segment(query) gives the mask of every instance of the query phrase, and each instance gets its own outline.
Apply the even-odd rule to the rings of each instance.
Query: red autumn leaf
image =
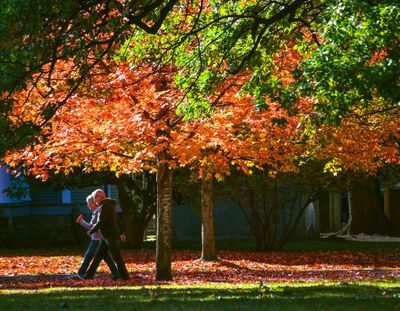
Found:
[[[218,260],[213,262],[201,261],[197,252],[181,251],[173,253],[173,261],[172,265],[174,280],[167,284],[206,284],[212,282],[220,282],[233,284],[244,283],[338,281],[352,281],[390,279],[400,280],[400,265],[398,260],[400,250],[384,251],[330,251],[308,252],[240,252],[220,251]],[[94,280],[80,281],[69,279],[68,275],[75,274],[82,260],[82,255],[71,254],[65,255],[48,255],[30,256],[0,257],[0,289],[13,288],[32,288],[72,286],[82,287],[89,286],[115,286],[116,282],[111,280],[111,275],[104,263],[100,267],[99,272]],[[131,277],[130,281],[118,281],[117,284],[134,285],[152,285],[161,283],[155,281],[155,253],[150,251],[140,252],[124,251],[124,257]]]

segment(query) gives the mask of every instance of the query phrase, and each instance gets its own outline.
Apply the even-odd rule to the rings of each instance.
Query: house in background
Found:
[[[20,199],[13,198],[7,195],[8,194],[4,191],[12,185],[13,178],[7,171],[7,167],[3,165],[3,166],[0,167],[0,204],[14,204],[29,200],[31,200],[29,196],[23,198],[19,200]]]
[[[87,219],[90,219],[90,212],[86,206],[86,196],[98,187],[89,187],[71,190],[67,189],[63,190],[58,190],[51,184],[48,183],[29,185],[29,195],[20,199],[10,197],[4,190],[10,187],[14,181],[12,176],[7,172],[7,168],[3,166],[0,170],[0,247],[7,247],[37,245],[53,245],[58,246],[76,244],[85,239],[85,232],[75,224],[76,217],[81,213],[85,214]],[[114,198],[117,194],[114,186],[105,186],[104,191]],[[120,211],[119,204],[116,209]]]
[[[12,178],[3,167],[0,171],[0,247],[33,246],[62,246],[82,244],[87,238],[83,229],[74,223],[76,218],[80,213],[86,214],[86,219],[90,219],[90,212],[86,206],[86,196],[98,187],[97,186],[74,189],[57,189],[49,183],[30,185],[29,196],[18,200],[10,197],[3,191],[12,184]],[[216,201],[215,206],[215,224],[217,241],[254,241],[250,227],[241,213],[240,209],[231,202],[227,201]],[[187,206],[181,206],[174,203],[173,220],[173,242],[192,242],[197,244],[201,243],[201,220],[200,211]],[[311,213],[313,219],[310,220],[310,213],[302,218],[295,233],[296,238],[306,238],[309,222],[313,222],[316,230],[315,235],[319,234],[319,223],[316,218],[320,215],[318,211],[318,204],[316,204],[316,212]],[[118,191],[115,185],[107,185],[102,187],[108,195],[118,201]],[[119,204],[116,211],[121,212]]]

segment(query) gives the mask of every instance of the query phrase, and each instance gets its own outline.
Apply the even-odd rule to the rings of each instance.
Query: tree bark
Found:
[[[156,280],[166,280],[164,281],[172,280],[171,262],[172,254],[172,191],[173,171],[169,169],[168,165],[160,161],[157,170],[157,230],[156,253]],[[162,156],[159,160],[163,160]]]
[[[117,184],[120,202],[123,213],[127,242],[130,247],[137,248],[142,248],[144,241],[144,233],[149,223],[156,211],[156,205],[155,182],[151,175],[147,173],[135,174],[123,176],[120,177]]]
[[[326,233],[331,232],[332,232],[332,229],[330,225],[329,208],[330,210],[329,201],[329,193],[328,191],[324,191],[319,198],[319,208],[320,212],[319,216],[320,228],[320,232]]]
[[[384,209],[385,215],[391,224],[392,224],[397,227],[397,232],[399,231],[400,227],[400,189],[392,188],[386,188],[384,194],[385,192],[384,199]]]
[[[137,212],[137,208],[134,201],[130,199],[125,190],[123,184],[122,186],[118,185],[118,189],[120,202],[124,220],[126,239],[127,237],[127,243],[130,247],[137,248],[141,248],[143,245],[143,236],[145,228],[142,222],[138,221]]]
[[[259,212],[260,207],[257,205],[251,205],[251,214],[250,227],[253,234],[256,240],[256,250],[259,251],[265,250],[266,246],[266,235],[262,227],[260,220],[261,216]]]
[[[217,259],[216,249],[215,244],[215,233],[214,216],[213,193],[213,182],[212,178],[203,178],[201,186],[201,202],[202,206],[201,208],[202,230],[202,249],[201,260],[206,260],[211,261]]]
[[[352,220],[350,230],[350,234],[357,234],[361,233],[372,234],[390,234],[389,229],[388,222],[384,214],[383,199],[379,194],[379,188],[378,181],[374,178],[371,177],[367,179],[360,179],[354,182],[351,189],[352,205]]]

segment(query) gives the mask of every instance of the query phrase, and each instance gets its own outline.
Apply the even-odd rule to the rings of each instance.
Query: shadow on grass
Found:
[[[235,287],[208,286],[200,287],[165,287],[117,288],[63,289],[51,289],[35,291],[14,291],[0,292],[0,310],[58,310],[68,308],[72,310],[190,310],[393,310],[400,307],[400,284],[387,286],[354,285],[348,284],[309,286],[270,286],[262,284],[258,286],[250,286],[241,288]]]

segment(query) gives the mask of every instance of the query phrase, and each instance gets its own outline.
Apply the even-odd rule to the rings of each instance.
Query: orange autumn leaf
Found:
[[[223,251],[219,252],[219,261],[198,261],[199,253],[190,251],[178,251],[173,253],[173,262],[174,280],[167,284],[187,285],[206,284],[213,282],[221,282],[229,284],[281,282],[339,281],[344,282],[386,279],[398,280],[400,276],[400,267],[398,262],[399,250],[382,252],[378,251],[337,251],[291,252],[243,252]],[[59,287],[72,286],[76,287],[95,286],[113,286],[117,284],[132,285],[156,285],[162,283],[155,281],[155,253],[148,251],[139,252],[125,251],[123,255],[130,275],[130,281],[113,281],[106,265],[102,263],[94,280],[79,281],[68,278],[70,274],[75,274],[82,260],[82,256],[75,253],[55,254],[50,252],[35,255],[0,256],[0,289],[37,289],[47,287]]]

